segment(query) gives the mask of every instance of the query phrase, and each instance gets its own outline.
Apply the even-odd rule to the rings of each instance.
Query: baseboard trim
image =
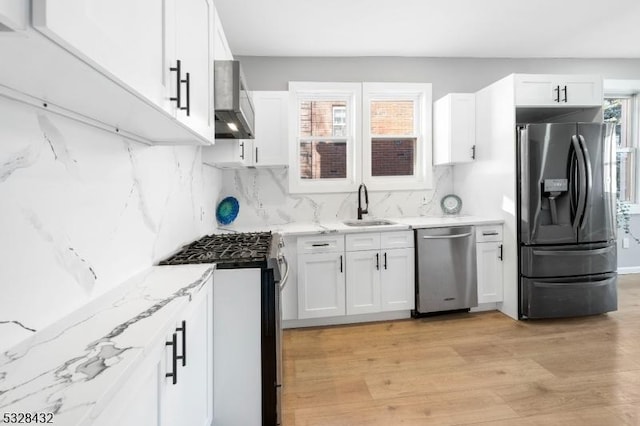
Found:
[[[640,266],[636,266],[634,267],[618,267],[617,271],[619,275],[631,274],[640,273]]]

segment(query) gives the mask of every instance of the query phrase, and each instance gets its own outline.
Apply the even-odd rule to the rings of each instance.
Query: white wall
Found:
[[[627,272],[640,273],[640,215],[631,215],[630,222],[630,230],[631,234],[625,234],[624,229],[618,229],[618,266],[620,272]],[[629,248],[626,249],[622,247],[622,242],[625,237],[629,239]]]
[[[190,147],[148,146],[0,97],[0,311],[0,350],[31,333],[16,322],[36,331],[153,264],[178,248],[215,228],[214,210],[220,185],[220,171],[201,165],[200,148]]]
[[[598,74],[608,79],[640,79],[640,59],[538,59],[452,58],[390,57],[268,57],[242,56],[238,58],[242,63],[248,86],[253,90],[288,90],[288,81],[321,81],[418,82],[433,83],[433,99],[436,100],[450,92],[475,92],[512,73]]]

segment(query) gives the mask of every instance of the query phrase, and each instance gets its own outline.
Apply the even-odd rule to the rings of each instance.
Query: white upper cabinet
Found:
[[[101,71],[110,77],[119,80],[159,106],[168,109],[168,90],[165,86],[164,41],[163,3],[155,0],[99,0],[95,1],[69,0],[63,2],[48,0],[34,0],[33,5],[33,22],[36,29]]]
[[[29,9],[28,2],[24,0],[2,0],[0,3],[0,34],[24,30],[28,24]]]
[[[167,55],[170,59],[170,78],[171,96],[178,99],[172,105],[174,113],[179,120],[206,138],[212,140],[214,136],[213,85],[213,60],[214,56],[213,23],[213,7],[210,0],[175,0],[173,13],[168,13],[168,20],[176,20],[167,23],[168,37],[167,45],[170,50]],[[178,60],[180,64],[178,71]]]
[[[224,140],[217,140],[215,146],[203,147],[202,152],[202,159],[203,163],[222,169],[230,169],[248,167],[254,166],[254,141],[249,139],[245,140],[234,140],[226,139]]]
[[[0,34],[20,26],[20,14],[33,17],[17,37],[0,37],[0,56],[12,67],[0,67],[0,93],[12,98],[145,143],[203,145],[213,144],[213,61],[214,33],[213,8],[211,0],[69,0],[64,2],[52,0],[15,1],[9,0],[0,4]],[[177,109],[177,83],[181,89],[180,106],[185,109]],[[181,59],[181,75],[174,71],[177,59]]]
[[[602,107],[603,98],[602,77],[591,75],[555,75],[533,74],[515,74],[515,106],[537,107],[578,106],[591,107]]]
[[[230,139],[217,139],[215,146],[203,148],[203,162],[216,167],[222,168],[263,167],[285,167],[288,162],[288,141],[287,137],[288,125],[288,91],[253,91],[251,95],[255,110],[255,139],[242,140]]]
[[[255,110],[255,129],[254,152],[254,163],[256,167],[267,167],[280,166],[285,167],[288,163],[288,105],[289,95],[288,91],[253,91],[252,98]]]
[[[461,163],[473,161],[476,156],[475,127],[475,94],[453,93],[445,96],[434,103],[434,138],[433,159],[434,165]]]

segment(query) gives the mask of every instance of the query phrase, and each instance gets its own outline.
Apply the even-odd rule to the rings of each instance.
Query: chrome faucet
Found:
[[[359,186],[358,191],[358,201],[357,218],[358,220],[362,220],[362,215],[364,214],[368,214],[368,194],[366,186],[365,187],[364,183]],[[365,204],[366,204],[364,209],[362,208],[361,197],[361,192],[364,188]]]

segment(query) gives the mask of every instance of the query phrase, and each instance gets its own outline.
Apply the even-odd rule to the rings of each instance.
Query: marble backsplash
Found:
[[[220,171],[202,164],[200,147],[149,146],[130,141],[116,135],[0,97],[0,198],[2,206],[0,220],[0,350],[24,338],[105,292],[174,251],[182,245],[214,230],[216,205],[221,183]]]
[[[357,192],[349,193],[314,194],[288,194],[288,169],[237,169],[223,171],[221,198],[232,195],[237,198],[240,204],[239,214],[234,224],[244,226],[291,223],[296,221],[313,222],[355,219],[357,214]],[[434,189],[403,191],[369,191],[369,217],[441,216],[440,199],[452,191],[452,168],[448,166],[434,168]]]

